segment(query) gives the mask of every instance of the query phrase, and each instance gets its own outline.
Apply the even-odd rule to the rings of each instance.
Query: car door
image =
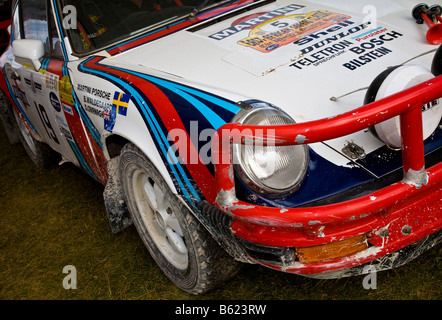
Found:
[[[58,16],[53,13],[54,8],[49,0],[21,0],[18,7],[20,20],[20,27],[19,36],[21,41],[13,40],[14,58],[6,71],[9,82],[21,113],[37,137],[62,155],[65,160],[72,162],[83,169],[94,178],[103,184],[107,178],[106,159],[104,155],[100,136],[85,112],[73,89],[69,66],[68,56],[63,43],[60,39],[62,32],[59,19],[57,24],[56,20]],[[36,44],[43,44],[42,58],[33,57],[25,50],[38,51],[38,45],[28,41],[41,41]],[[32,57],[24,60],[23,56]]]
[[[44,66],[48,64],[50,60],[57,60],[63,63],[63,58],[59,49],[60,42],[47,0],[23,0],[19,2],[17,18],[21,18],[19,39],[14,40],[13,47],[21,46],[20,50],[31,50],[31,47],[26,47],[32,43],[20,41],[21,39],[42,41],[44,54],[42,60],[31,61],[22,57],[15,56],[13,61],[5,71],[14,94],[22,107],[20,111],[30,127],[38,134],[38,138],[68,159],[75,162],[76,159],[68,143],[64,137],[70,137],[70,131],[65,119],[60,100],[58,75],[45,70]],[[14,47],[14,52],[18,51]]]

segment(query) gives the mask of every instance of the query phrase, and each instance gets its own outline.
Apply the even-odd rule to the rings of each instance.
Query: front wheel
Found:
[[[189,210],[168,187],[161,175],[142,151],[132,144],[127,144],[122,150],[120,162],[120,175],[123,188],[125,192],[128,207],[137,230],[147,249],[164,274],[179,288],[191,294],[199,294],[204,293],[216,287],[234,275],[238,270],[240,264],[232,259],[215,241]]]

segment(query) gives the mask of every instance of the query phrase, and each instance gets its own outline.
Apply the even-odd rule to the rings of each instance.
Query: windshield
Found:
[[[62,0],[63,22],[63,26],[67,30],[73,48],[75,52],[80,54],[102,48],[121,40],[156,26],[189,14],[204,1],[202,0],[93,0]],[[209,0],[206,5],[210,5],[217,1],[213,0]],[[77,18],[73,19],[72,15],[76,14]]]

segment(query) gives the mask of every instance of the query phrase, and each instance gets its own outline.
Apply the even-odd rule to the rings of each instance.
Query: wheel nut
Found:
[[[412,232],[412,228],[410,226],[406,225],[402,228],[402,234],[407,235],[408,235]]]
[[[389,232],[388,229],[385,228],[380,230],[379,235],[382,237],[387,237],[389,236]]]
[[[158,223],[159,226],[163,229],[167,228],[166,227],[166,225],[161,215],[158,211],[155,211],[155,218]]]

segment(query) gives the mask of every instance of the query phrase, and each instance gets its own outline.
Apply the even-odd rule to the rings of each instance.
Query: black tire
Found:
[[[433,58],[431,69],[431,72],[435,75],[433,76],[438,76],[442,74],[442,45],[440,45]]]
[[[16,122],[19,134],[20,141],[22,144],[26,152],[33,162],[37,166],[41,168],[49,168],[56,164],[60,159],[60,155],[49,147],[48,145],[37,140],[33,138],[26,126],[20,118],[15,109],[14,108],[13,112]]]
[[[13,145],[21,143],[20,136],[12,109],[12,104],[0,88],[0,119],[10,144]]]
[[[201,294],[217,287],[236,274],[239,269],[240,264],[228,255],[215,241],[208,232],[187,208],[170,189],[156,168],[139,148],[129,143],[122,149],[120,161],[120,175],[128,206],[134,224],[141,238],[150,254],[167,278],[183,291],[193,294]]]

